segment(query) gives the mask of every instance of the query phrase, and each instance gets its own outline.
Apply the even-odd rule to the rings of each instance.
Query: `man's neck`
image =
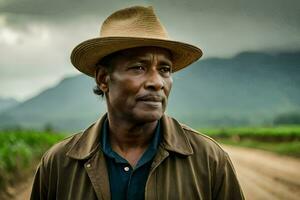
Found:
[[[112,149],[124,158],[134,167],[139,159],[143,154],[151,142],[154,132],[155,134],[155,129],[157,125],[158,121],[140,124],[128,123],[130,122],[122,120],[118,120],[108,115],[109,127],[109,139]]]

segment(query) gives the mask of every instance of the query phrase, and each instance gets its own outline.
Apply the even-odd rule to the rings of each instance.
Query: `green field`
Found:
[[[277,126],[275,127],[246,127],[234,128],[212,129],[204,129],[198,130],[201,132],[212,137],[213,138],[222,143],[232,145],[248,147],[253,148],[257,148],[274,152],[281,154],[293,156],[300,157],[300,126]]]
[[[21,179],[26,176],[30,170],[32,171],[35,166],[33,163],[36,163],[40,158],[43,153],[52,145],[58,141],[66,137],[66,134],[57,134],[41,132],[33,131],[2,131],[0,134],[0,193],[8,184],[14,184],[16,179]]]
[[[68,134],[58,134],[34,131],[26,131],[22,130],[20,131],[0,131],[0,199],[1,197],[1,192],[5,191],[6,186],[14,184],[16,180],[20,180],[34,170],[38,161],[42,155],[50,146],[66,137]],[[254,127],[229,128],[219,129],[200,129],[199,131],[210,136],[223,143],[231,145],[235,145],[254,148],[258,148],[282,154],[300,157],[300,126],[282,126],[280,127],[266,127],[262,128]]]

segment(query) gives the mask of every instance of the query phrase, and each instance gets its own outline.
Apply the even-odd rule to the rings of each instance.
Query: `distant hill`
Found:
[[[105,108],[104,103],[100,98],[96,98],[91,89],[94,87],[94,82],[91,78],[81,75],[82,76],[69,77],[64,79],[57,85],[44,91],[38,95],[13,108],[10,109],[0,115],[0,127],[13,127],[16,125],[27,128],[42,128],[45,126],[50,126],[55,129],[62,130],[76,130],[81,129],[96,120],[101,113],[104,113]]]
[[[212,58],[198,62],[190,68],[185,69],[174,78],[174,89],[170,104],[174,109],[169,112],[179,117],[187,123],[204,126],[209,125],[217,126],[227,125],[268,123],[278,114],[299,111],[300,105],[300,52],[290,53],[284,53],[273,55],[262,53],[245,52],[229,59]],[[187,102],[182,105],[178,106],[179,103]]]
[[[11,108],[15,106],[19,103],[16,99],[10,98],[6,98],[0,97],[0,113],[5,110]]]
[[[274,117],[282,113],[295,112],[300,112],[300,52],[275,54],[274,55],[262,53],[249,52],[245,52],[229,59],[213,58],[202,60],[183,70],[173,75],[174,83],[167,112],[181,121],[191,125],[196,128],[211,126],[223,126],[248,125],[267,124],[271,123]],[[105,102],[93,94],[94,80],[88,77],[81,75],[80,76],[70,77],[63,80],[56,86],[46,90],[35,97],[0,114],[0,127],[8,127],[17,125],[24,127],[30,127],[41,128],[46,125],[50,125],[57,129],[75,131],[86,127],[105,112]]]

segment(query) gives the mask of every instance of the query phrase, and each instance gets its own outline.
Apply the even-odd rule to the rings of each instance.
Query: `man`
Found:
[[[172,73],[187,66],[201,57],[202,53],[200,49],[192,45],[170,40],[164,28],[156,17],[152,8],[136,6],[115,12],[104,21],[99,38],[88,40],[78,45],[72,52],[71,61],[76,68],[85,74],[94,77],[97,84],[96,93],[104,96],[107,104],[107,114],[83,132],[72,136],[52,147],[43,157],[36,173],[32,191],[31,199],[117,199],[148,199],[239,199],[243,199],[243,195],[230,160],[228,156],[215,141],[179,123],[174,119],[164,115],[168,98],[172,85]]]

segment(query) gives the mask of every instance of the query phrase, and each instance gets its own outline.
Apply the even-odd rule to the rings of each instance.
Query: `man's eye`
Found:
[[[134,65],[128,68],[131,70],[138,70],[136,71],[140,70],[144,70],[144,69],[143,65]]]
[[[163,66],[165,67],[161,67],[160,70],[162,73],[167,73],[171,72],[171,67],[169,66]]]

